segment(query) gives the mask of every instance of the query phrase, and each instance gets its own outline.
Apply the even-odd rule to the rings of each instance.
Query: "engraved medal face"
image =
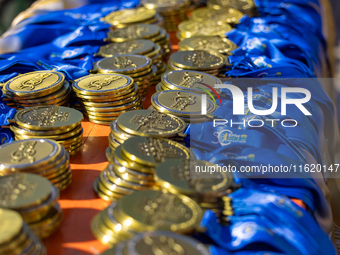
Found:
[[[213,36],[194,36],[196,37],[187,38],[182,41],[182,44],[190,50],[206,50],[213,51],[221,53],[228,53],[236,49],[237,47],[234,43],[226,38],[217,37]]]
[[[127,76],[116,74],[96,74],[94,75],[89,75],[81,78],[75,81],[73,85],[76,92],[86,95],[101,95],[109,93],[113,93],[114,91],[118,92],[124,89],[127,89],[133,86],[133,82],[131,78]]]
[[[234,23],[241,19],[243,15],[243,13],[235,9],[230,8],[217,10],[209,8],[200,8],[193,11],[191,18],[195,21],[202,22],[209,19],[226,22],[229,23]]]
[[[155,111],[149,110],[134,110],[136,111],[127,112],[119,116],[117,120],[117,125],[123,130],[128,133],[136,135],[142,135],[146,134],[148,136],[154,135],[159,137],[160,136],[171,136],[184,131],[186,124],[182,120],[177,117],[169,115]]]
[[[152,97],[152,105],[156,108],[161,110],[163,109],[167,112],[172,113],[177,116],[189,117],[193,117],[195,115],[201,115],[201,95],[196,93],[191,92],[187,92],[180,90],[165,90],[167,91],[156,92]],[[211,100],[207,98],[207,113],[211,113],[215,108],[214,104]]]
[[[33,107],[18,111],[15,116],[15,120],[17,121],[17,125],[25,127],[36,130],[46,130],[57,129],[62,127],[66,127],[76,125],[82,121],[83,117],[82,113],[74,109],[66,107],[58,106],[41,106],[37,107]]]
[[[19,174],[13,174],[0,177],[0,207],[12,209],[20,209],[29,207],[40,203],[46,199],[51,193],[52,188],[51,184],[47,179],[35,174],[17,173]]]
[[[143,55],[147,53],[152,51],[154,49],[155,45],[152,41],[148,40],[139,39],[135,40],[132,40],[124,42],[116,43],[112,43],[101,47],[98,53],[98,55],[106,57],[110,57],[114,55],[127,54],[139,55]]]
[[[172,232],[162,231],[154,231],[152,232],[146,232],[136,235],[132,238],[131,238],[127,244],[127,250],[129,255],[143,255],[147,254],[154,255],[210,255],[210,253],[203,244],[192,238]]]
[[[155,166],[160,163],[168,159],[177,159],[175,158],[189,159],[190,153],[188,149],[184,146],[179,143],[175,142],[171,140],[157,138],[145,137],[132,137],[125,141],[122,146],[122,150],[125,155],[133,161],[146,165],[151,166]]]
[[[233,8],[237,9],[241,11],[246,11],[251,9],[255,7],[253,0],[210,0],[208,3],[209,8],[210,6],[215,9],[218,9],[222,7],[227,8]]]
[[[143,7],[132,9],[127,9],[113,12],[108,15],[103,19],[109,24],[116,25],[121,23],[125,24],[130,23],[135,23],[143,21],[149,19],[153,18],[156,14],[156,10],[150,10]]]
[[[217,69],[223,67],[226,63],[226,58],[222,55],[218,53],[216,53],[200,50],[197,50],[193,51],[183,51],[177,52],[171,55],[170,58],[171,62],[176,66],[182,68],[202,70],[211,69]]]
[[[150,67],[152,63],[150,59],[146,57],[142,56],[132,55],[116,55],[116,56],[105,58],[97,62],[96,65],[97,68],[105,71],[107,70],[108,71],[124,73],[136,73],[136,72],[144,70]]]
[[[232,176],[229,174],[222,172],[216,172],[216,176],[213,178],[207,178],[207,174],[202,174],[200,179],[199,173],[195,174],[195,178],[190,178],[190,170],[195,169],[196,166],[209,168],[214,165],[208,162],[204,161],[188,161],[173,159],[175,160],[168,160],[158,165],[155,169],[155,173],[159,180],[162,184],[167,183],[166,187],[171,187],[172,191],[176,190],[182,194],[191,196],[199,194],[208,194],[212,197],[219,197],[226,194],[226,190],[230,188]]]
[[[144,230],[165,230],[177,232],[184,232],[194,227],[198,223],[202,216],[202,211],[194,201],[188,197],[166,193],[163,193],[159,191],[146,190],[142,191],[137,191],[129,195],[124,197],[118,201],[118,204],[122,214],[132,218],[135,222],[141,226],[145,226]]]
[[[213,87],[217,84],[223,83],[217,78],[211,75],[201,72],[192,71],[186,70],[182,70],[180,71],[172,71],[167,73],[162,76],[162,81],[165,86],[169,86],[170,89],[174,88],[180,90],[191,90],[195,92],[200,93],[205,90],[211,91],[208,86]],[[216,89],[217,91],[220,89]]]
[[[112,39],[114,41],[122,41],[125,39],[139,39],[150,38],[155,36],[159,34],[161,30],[157,25],[145,24],[135,24],[137,25],[133,25],[122,28],[119,28],[109,32],[108,34],[108,38]]]
[[[48,71],[38,71],[20,75],[16,77],[5,84],[5,90],[11,93],[15,94],[28,96],[36,94],[40,92],[52,90],[54,91],[62,87],[65,78],[62,74],[58,72]]]
[[[57,145],[54,141],[49,140],[37,139],[27,139],[29,140],[17,141],[7,144],[0,146],[0,171],[3,169],[13,168],[17,169],[17,170],[33,164],[38,164],[45,161],[54,156],[58,153],[59,149]]]
[[[210,19],[202,22],[193,21],[191,20],[182,22],[179,26],[178,28],[180,32],[187,35],[186,37],[199,36],[205,35],[208,36],[224,36],[224,34],[232,29],[232,28],[228,23]]]

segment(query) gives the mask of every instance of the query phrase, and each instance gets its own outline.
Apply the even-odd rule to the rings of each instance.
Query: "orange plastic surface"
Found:
[[[65,190],[61,192],[59,203],[64,212],[64,218],[58,230],[47,239],[44,240],[47,250],[47,255],[97,255],[109,248],[96,239],[93,235],[90,228],[90,224],[93,217],[110,204],[99,198],[93,190],[93,184],[100,173],[108,164],[105,154],[105,150],[109,146],[108,139],[110,132],[110,127],[108,126],[94,124],[85,120],[82,124],[84,131],[83,145],[81,150],[75,156],[71,157],[71,165],[73,176],[72,184]],[[156,91],[153,85],[149,90],[146,98],[143,102],[145,108],[149,107],[151,95]],[[178,50],[178,40],[173,32],[171,36],[174,51]],[[303,203],[298,200],[293,201],[303,207]]]

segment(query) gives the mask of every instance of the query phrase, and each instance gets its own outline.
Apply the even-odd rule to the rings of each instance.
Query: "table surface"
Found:
[[[108,247],[95,238],[91,231],[90,224],[93,217],[102,210],[106,208],[110,203],[99,198],[93,190],[93,184],[100,173],[108,164],[105,154],[105,150],[109,146],[108,139],[110,132],[110,127],[102,125],[95,124],[85,120],[82,124],[84,130],[83,145],[81,149],[76,155],[71,157],[71,167],[73,175],[72,179],[72,184],[65,190],[61,192],[59,203],[64,213],[64,218],[59,228],[48,238],[43,241],[46,246],[48,255],[87,255],[91,254],[95,255],[105,251]],[[155,92],[155,86],[151,86],[143,102],[144,108],[149,107],[151,95]],[[174,52],[178,49],[178,40],[173,32],[170,34]]]

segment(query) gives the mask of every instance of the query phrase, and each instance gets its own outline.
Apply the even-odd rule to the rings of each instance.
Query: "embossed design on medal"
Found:
[[[138,50],[142,48],[143,47],[143,43],[132,41],[129,41],[125,42],[116,44],[118,43],[116,43],[110,44],[104,47],[104,53],[107,54],[128,54],[132,52],[134,50]]]
[[[165,130],[171,130],[177,126],[175,125],[177,122],[171,119],[170,120],[166,120],[164,119],[168,116],[164,114],[157,112],[153,112],[148,115],[137,114],[132,118],[130,122],[133,124],[137,124],[141,125],[137,128],[137,131],[142,131],[140,132],[146,133],[161,132]]]
[[[36,124],[39,126],[53,126],[56,121],[63,122],[69,121],[68,120],[70,114],[67,112],[59,112],[60,107],[56,106],[53,106],[48,108],[43,112],[39,113],[36,109],[32,111],[32,115],[28,116],[28,118],[31,122],[35,121],[39,122]],[[30,124],[32,123],[27,123]]]
[[[152,238],[146,237],[142,240],[146,241],[144,242],[149,245],[153,253],[153,254],[162,255],[185,255],[185,250],[180,244],[176,242],[173,238],[164,236],[160,236],[160,238],[156,240],[156,243]]]
[[[89,84],[87,85],[89,89],[94,87],[98,90],[100,90],[104,87],[109,85],[113,82],[117,80],[122,79],[122,77],[113,76],[109,77],[108,77],[101,79],[93,81]]]
[[[138,26],[129,26],[125,28],[120,29],[117,33],[116,36],[128,39],[132,39],[141,37],[141,35],[145,33],[149,33],[149,28],[144,26],[136,25]]]
[[[207,49],[216,50],[227,48],[230,48],[230,44],[229,44],[218,37],[211,37],[213,38],[205,39],[197,39],[196,41],[194,38],[192,42],[196,50],[203,50]]]
[[[18,89],[23,90],[26,88],[29,88],[29,90],[34,90],[36,86],[40,85],[44,80],[45,79],[52,75],[51,73],[42,73],[31,79],[27,80],[23,82],[19,85]]]
[[[180,95],[180,92],[176,92],[177,95],[174,99],[175,102],[169,106],[171,107],[170,108],[181,111],[184,110],[187,106],[194,105],[196,102],[196,97],[192,97],[191,95],[187,96],[184,96]]]
[[[33,148],[35,147],[37,143],[36,141],[31,141],[33,142],[23,142],[21,143],[19,148],[11,153],[11,162],[14,163],[18,163],[23,160],[26,159],[30,161],[31,163],[35,162],[35,158],[34,155],[36,154],[36,150]]]
[[[175,158],[183,157],[182,156],[186,154],[181,150],[178,150],[178,148],[171,145],[169,146],[165,146],[169,144],[163,141],[158,139],[148,138],[148,142],[146,143],[138,143],[138,147],[142,154],[146,156],[152,156],[155,160],[158,163],[162,162],[166,159]]]
[[[191,75],[187,72],[185,72],[183,77],[183,81],[178,85],[182,87],[192,88],[195,84],[195,83],[199,82],[203,82],[203,75],[199,74],[189,76]]]
[[[191,52],[183,55],[183,61],[185,62],[192,63],[192,65],[197,67],[201,67],[205,66],[205,63],[211,63],[215,62],[215,58],[213,55],[209,54],[204,54],[207,52],[197,51],[193,51]]]
[[[190,162],[186,161],[183,166],[171,166],[170,171],[172,176],[174,180],[179,181],[184,181],[188,184],[189,188],[199,192],[199,191],[210,190],[208,191],[213,191],[218,189],[226,183],[227,181],[221,173],[220,174],[219,178],[191,178],[190,175]],[[204,176],[203,174],[202,177]]]
[[[137,19],[144,15],[145,9],[143,8],[137,8],[135,9],[131,9],[120,11],[120,13],[115,13],[115,14],[112,18],[112,19],[119,20],[123,21],[126,20],[129,22],[133,16],[133,19]]]
[[[127,58],[129,57],[123,56],[119,56],[114,58],[115,59],[114,66],[115,66],[120,69],[126,68],[131,66],[132,67],[137,67],[137,65],[131,60]]]
[[[18,197],[27,198],[31,197],[35,190],[37,186],[37,184],[32,182],[28,182],[24,179],[26,179],[26,175],[25,174],[21,174],[19,175],[7,176],[5,180],[6,180],[6,182],[0,183],[0,206],[10,206],[14,204]]]
[[[144,224],[153,226],[156,228],[162,227],[164,224],[164,222],[178,222],[182,218],[188,220],[192,218],[192,212],[187,210],[187,209],[180,199],[178,199],[175,195],[164,193],[160,193],[158,196],[152,199],[148,199],[146,202],[144,199],[140,199],[140,203],[136,203],[136,208],[143,208],[141,212],[145,217]]]

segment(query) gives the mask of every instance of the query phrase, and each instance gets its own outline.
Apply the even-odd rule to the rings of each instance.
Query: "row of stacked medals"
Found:
[[[107,34],[107,45],[101,47],[96,55],[104,58],[94,64],[91,74],[69,83],[61,72],[53,71],[39,71],[20,75],[4,84],[3,88],[6,104],[19,109],[9,125],[17,141],[0,147],[0,206],[0,221],[6,223],[0,233],[0,254],[46,254],[45,249],[39,238],[47,238],[59,226],[63,213],[58,204],[59,192],[71,184],[72,176],[68,155],[73,155],[81,148],[83,131],[81,124],[84,114],[88,120],[97,124],[110,125],[109,146],[105,152],[109,165],[100,173],[94,184],[94,189],[100,198],[113,203],[95,217],[91,223],[92,234],[104,243],[114,247],[102,254],[152,254],[153,245],[175,242],[188,252],[194,250],[200,254],[207,254],[207,249],[194,239],[180,234],[190,235],[196,230],[205,209],[213,210],[222,217],[233,213],[226,195],[232,191],[229,187],[234,187],[231,176],[223,172],[219,178],[190,178],[191,164],[207,166],[208,162],[196,161],[185,143],[187,124],[206,121],[215,109],[214,103],[207,99],[207,117],[201,115],[201,84],[213,85],[222,83],[219,78],[229,68],[228,55],[237,47],[230,40],[219,36],[230,30],[243,15],[237,8],[248,14],[253,14],[254,6],[249,0],[235,1],[235,9],[222,6],[223,1],[208,1],[208,6],[193,11],[190,20],[186,21],[188,12],[198,4],[184,0],[168,1],[155,1],[141,0],[143,7],[114,12],[103,19],[116,27]],[[170,56],[171,46],[168,31],[176,31],[178,25],[179,51],[171,55],[166,66],[164,60]],[[156,93],[152,96],[150,109],[143,110],[142,101],[151,85],[156,85]]]

